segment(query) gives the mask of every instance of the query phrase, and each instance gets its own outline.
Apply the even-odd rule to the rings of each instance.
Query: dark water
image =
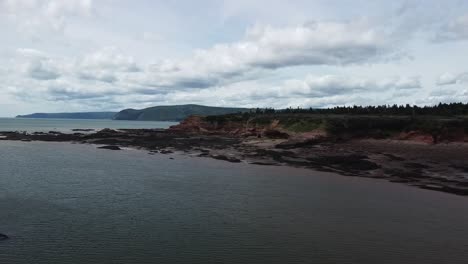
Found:
[[[376,180],[344,177],[298,169],[256,166],[180,156],[151,156],[136,150],[116,152],[97,149],[93,146],[56,143],[34,143],[0,142],[0,233],[11,235],[11,240],[0,242],[0,263],[241,263],[425,263],[468,263],[468,202],[466,198],[447,194],[422,190]]]
[[[0,118],[0,131],[15,131],[38,132],[42,132],[57,131],[66,133],[72,131],[72,129],[93,129],[97,130],[105,128],[118,129],[130,129],[153,128],[168,128],[169,126],[177,124],[177,122],[146,121],[107,120],[77,119],[42,119],[20,118]]]

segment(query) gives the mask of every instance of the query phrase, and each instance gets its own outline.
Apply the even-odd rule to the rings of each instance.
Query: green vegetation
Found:
[[[468,131],[468,104],[440,104],[436,106],[430,107],[402,106],[388,107],[384,106],[376,107],[341,107],[329,109],[286,109],[282,110],[264,109],[256,109],[245,113],[213,116],[206,116],[205,121],[215,123],[219,126],[229,123],[241,123],[243,127],[267,127],[274,123],[284,130],[297,133],[319,130],[324,131],[331,135],[341,138],[358,137],[387,138],[401,133],[414,131],[432,136],[434,142],[444,139],[462,138]]]
[[[311,118],[304,119],[298,118],[287,118],[287,119],[282,120],[281,125],[284,129],[297,133],[312,131],[318,129],[325,129],[325,123],[323,119],[321,118],[315,118],[317,119]]]
[[[221,115],[233,113],[239,113],[249,111],[251,109],[239,108],[211,107],[191,104],[189,105],[159,106],[153,107],[140,110],[131,109],[127,109],[120,112],[115,115],[114,119],[119,120],[131,120],[154,121],[180,121],[186,118],[191,115],[199,115],[203,116],[216,115]]]
[[[330,108],[320,109],[322,108],[310,108],[306,109],[302,108],[290,108],[277,110],[270,108],[261,109],[259,107],[250,113],[254,114],[264,114],[287,113],[295,113],[324,114],[347,115],[384,115],[413,116],[419,116],[423,115],[430,116],[468,116],[468,104],[462,103],[453,103],[447,104],[439,103],[438,105],[421,107],[414,105],[412,106],[408,104],[404,105],[395,105],[367,106],[341,106]]]

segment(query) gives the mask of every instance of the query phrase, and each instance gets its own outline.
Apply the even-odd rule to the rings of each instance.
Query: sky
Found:
[[[0,117],[39,112],[114,111],[126,108],[142,108],[158,105],[187,104],[191,103],[215,106],[260,107],[310,107],[319,108],[346,105],[409,104],[432,105],[441,102],[468,102],[468,0],[401,0],[389,1],[373,0],[199,0],[195,1],[129,0],[0,0]]]

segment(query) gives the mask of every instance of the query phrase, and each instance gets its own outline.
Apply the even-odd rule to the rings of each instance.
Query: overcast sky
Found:
[[[0,116],[11,116],[36,112],[57,112],[114,110],[162,105],[191,103],[218,106],[267,107],[326,107],[338,105],[368,104],[434,104],[440,102],[468,102],[468,0],[410,0],[406,1],[334,0],[199,0],[195,1],[121,0],[0,0]]]

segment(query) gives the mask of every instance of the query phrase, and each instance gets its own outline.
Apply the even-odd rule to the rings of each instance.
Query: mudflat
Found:
[[[68,134],[57,132],[42,133],[6,132],[0,132],[0,140],[70,142],[99,145],[98,147],[109,150],[118,150],[122,147],[138,148],[148,150],[150,154],[169,154],[175,152],[233,162],[245,162],[259,165],[272,166],[291,166],[338,173],[342,175],[383,179],[420,188],[468,196],[468,143],[459,142],[434,144],[408,140],[374,139],[355,139],[343,141],[338,141],[325,138],[281,138],[277,136],[269,137],[240,136],[227,133],[207,133],[169,129],[126,129],[118,130],[104,129],[93,133],[78,133]]]

